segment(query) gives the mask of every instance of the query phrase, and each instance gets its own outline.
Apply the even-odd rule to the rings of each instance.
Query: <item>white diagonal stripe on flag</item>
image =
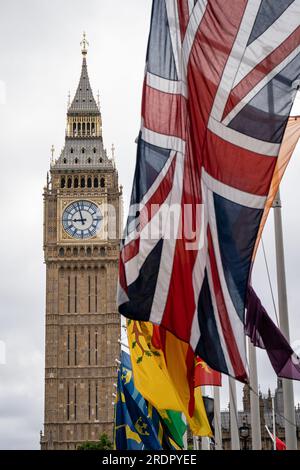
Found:
[[[262,80],[253,88],[251,90],[232,110],[224,119],[222,122],[226,127],[234,118],[251,100],[253,98],[262,90],[264,86],[268,83],[294,59],[300,52],[300,46],[299,46],[293,50],[277,67],[273,68],[271,72],[268,75],[264,76]]]
[[[230,128],[224,125],[210,116],[208,124],[208,128],[222,139],[231,143],[237,146],[262,155],[263,156],[277,157],[281,145],[276,143],[263,141],[249,136],[245,134],[242,134],[242,138],[240,132]]]
[[[225,106],[229,95],[232,89],[232,85],[237,72],[240,66],[242,56],[245,49],[259,9],[261,4],[261,0],[249,0],[246,7],[241,24],[230,55],[228,58],[215,98],[211,115],[212,118],[217,121],[221,121]]]
[[[172,273],[172,269],[177,238],[173,237],[171,239],[164,241],[161,258],[160,268],[151,311],[150,320],[155,323],[160,324],[163,316],[169,290],[169,284]],[[174,184],[171,199],[171,207],[176,206],[181,204],[183,185],[184,160],[183,155],[177,154],[176,167],[174,177]],[[174,228],[174,235],[178,233],[180,221],[180,213],[178,218],[171,218],[171,211],[170,211],[167,223],[167,233],[171,233],[171,223]]]
[[[144,141],[151,144],[165,149],[174,150],[183,154],[185,153],[185,145],[186,145],[184,140],[178,137],[162,134],[156,132],[143,127],[142,130],[142,137]]]
[[[186,84],[182,81],[178,81],[165,79],[151,73],[147,72],[146,79],[148,86],[162,92],[177,95],[181,95],[187,98],[187,91]]]
[[[208,0],[198,0],[193,10],[189,20],[182,47],[183,52],[183,56],[185,67],[185,78],[186,76],[186,71],[187,65],[189,61],[191,51],[194,44],[195,36],[198,30],[200,24],[204,15],[207,6]]]
[[[242,191],[231,186],[225,184],[209,175],[203,167],[202,172],[202,179],[205,184],[209,190],[231,201],[244,206],[253,208],[258,209],[263,209],[266,201],[266,197],[252,194]]]
[[[280,46],[297,27],[299,27],[300,9],[300,0],[295,0],[275,22],[260,36],[246,48],[242,63],[240,66],[232,87],[233,89],[240,81],[244,79],[246,75],[271,53]],[[289,29],[285,28],[285,24],[289,24]],[[269,47],[265,47],[266,44],[270,45]]]

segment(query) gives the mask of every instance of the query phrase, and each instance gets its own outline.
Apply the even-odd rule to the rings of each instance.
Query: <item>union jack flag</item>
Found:
[[[243,381],[247,381],[247,368],[244,326],[245,301],[252,262],[253,249],[288,117],[299,82],[300,66],[300,0],[244,0],[226,1],[222,0],[153,0],[143,93],[141,130],[138,141],[137,158],[129,216],[121,247],[118,300],[120,313],[129,318],[152,322],[160,325],[191,345],[193,349],[210,367]]]

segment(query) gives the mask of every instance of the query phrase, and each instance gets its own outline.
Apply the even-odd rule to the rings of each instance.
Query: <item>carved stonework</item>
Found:
[[[60,157],[51,166],[50,177],[44,190],[44,247],[46,270],[46,346],[45,369],[45,415],[44,432],[41,436],[41,449],[74,449],[84,441],[97,441],[101,433],[106,432],[112,440],[113,424],[112,395],[117,376],[115,359],[119,356],[120,317],[115,303],[118,271],[118,262],[120,193],[118,185],[118,175],[113,162],[109,159],[103,146],[100,110],[93,97],[87,72],[85,48],[80,82],[74,99],[68,110],[66,143]],[[78,215],[71,215],[67,223],[74,226],[74,236],[67,233],[63,226],[64,209],[73,202],[77,211],[77,201],[89,201],[101,210],[101,225],[95,214],[78,210]],[[111,212],[108,207],[113,208],[116,225],[115,235],[109,238],[106,228],[110,222]],[[90,236],[88,223],[93,224],[96,219],[97,235]]]

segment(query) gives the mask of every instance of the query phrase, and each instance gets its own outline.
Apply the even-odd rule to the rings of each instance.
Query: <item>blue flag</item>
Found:
[[[180,449],[173,440],[163,420],[157,410],[148,403],[137,390],[134,385],[130,356],[122,350],[121,355],[121,363],[118,378],[118,385],[115,415],[115,448],[118,450],[145,450]]]

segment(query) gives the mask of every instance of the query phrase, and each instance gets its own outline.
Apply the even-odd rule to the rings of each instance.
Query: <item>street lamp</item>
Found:
[[[250,429],[247,423],[247,419],[244,417],[243,421],[243,425],[240,427],[239,428],[239,432],[240,438],[243,442],[243,450],[247,450],[247,441],[249,437],[250,433]]]

